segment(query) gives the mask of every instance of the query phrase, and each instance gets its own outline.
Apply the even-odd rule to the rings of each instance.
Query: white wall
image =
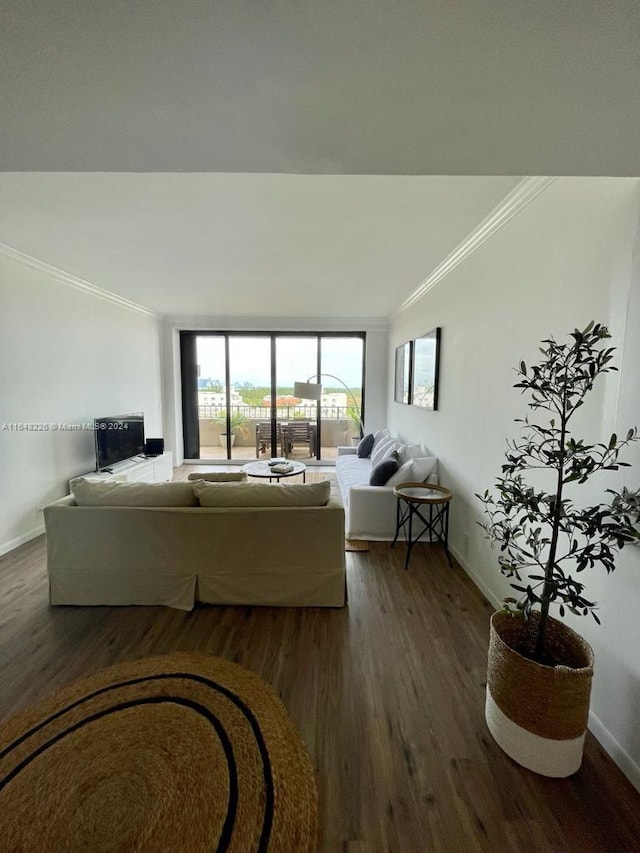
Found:
[[[481,519],[481,507],[474,495],[492,486],[500,472],[507,438],[519,434],[513,419],[527,414],[526,401],[514,387],[514,368],[523,358],[528,364],[536,361],[538,342],[551,335],[562,339],[576,327],[583,327],[592,319],[609,325],[620,371],[606,376],[583,409],[573,432],[595,442],[607,439],[613,430],[620,434],[640,421],[640,242],[638,235],[640,186],[639,179],[561,178],[531,202],[408,311],[397,314],[392,326],[388,359],[391,367],[395,347],[439,325],[442,329],[439,411],[429,412],[389,402],[389,423],[401,435],[426,442],[440,460],[441,481],[454,490],[450,533],[452,550],[489,599],[497,604],[509,587],[496,568],[496,559],[476,522]],[[640,601],[640,548],[627,548],[620,556],[612,576],[597,568],[584,575],[587,595],[600,603],[601,628],[591,618],[575,619],[572,625],[592,643],[596,656],[591,728],[636,785],[640,788],[640,654],[640,630],[636,604]],[[624,457],[635,467],[601,475],[592,485],[575,491],[575,500],[581,504],[602,499],[605,487],[640,486],[640,448],[636,443]],[[387,398],[393,401],[391,372]]]
[[[180,371],[179,330],[254,331],[329,331],[347,331],[366,332],[365,385],[365,424],[367,431],[374,431],[386,426],[388,369],[387,358],[389,343],[388,323],[379,319],[365,318],[352,318],[341,320],[334,318],[312,318],[190,317],[167,317],[163,323],[162,341],[164,374],[163,387],[165,406],[164,429],[167,449],[173,451],[175,465],[182,464],[183,458]]]
[[[3,428],[3,424],[81,424],[103,415],[144,411],[147,435],[162,436],[159,325],[157,318],[132,311],[62,283],[46,271],[0,255],[0,477],[0,554],[5,552],[42,532],[43,518],[38,508],[68,492],[68,478],[95,469],[94,439],[92,430],[13,431]]]

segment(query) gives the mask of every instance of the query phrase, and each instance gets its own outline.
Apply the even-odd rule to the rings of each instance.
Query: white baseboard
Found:
[[[479,589],[487,600],[499,611],[502,607],[502,601],[487,587],[483,581],[471,568],[465,559],[460,555],[458,551],[449,544],[448,549],[452,553],[456,560],[473,582]]]
[[[635,788],[640,792],[640,767],[602,723],[591,709],[589,715],[589,730]],[[497,609],[501,609],[502,603],[475,573],[461,556],[456,549],[449,546],[449,549],[459,564],[488,601]]]
[[[640,767],[618,742],[609,731],[601,722],[591,709],[589,715],[589,729],[593,735],[635,788],[640,792]]]
[[[42,524],[28,532],[10,541],[0,544],[0,556],[20,546],[42,534],[45,532],[45,526]]]

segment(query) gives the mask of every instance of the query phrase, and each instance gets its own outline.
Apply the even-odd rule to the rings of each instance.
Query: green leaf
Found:
[[[592,322],[583,330],[575,329],[567,343],[558,343],[551,337],[541,342],[539,362],[533,365],[520,361],[516,387],[528,398],[529,415],[516,420],[521,431],[520,437],[508,440],[501,476],[496,479],[492,498],[486,490],[483,507],[488,521],[482,526],[488,538],[499,547],[498,565],[501,572],[515,582],[511,586],[519,595],[509,609],[528,617],[543,604],[557,603],[561,616],[570,611],[580,616],[592,612],[595,604],[583,597],[583,586],[575,576],[595,566],[612,572],[616,550],[640,537],[635,516],[631,511],[629,499],[610,490],[610,496],[602,503],[582,508],[568,498],[596,472],[604,469],[615,470],[629,463],[617,461],[625,444],[639,439],[637,427],[630,429],[622,442],[614,432],[605,443],[591,443],[571,435],[568,424],[573,415],[586,401],[586,397],[601,375],[616,369],[610,362],[614,350],[602,348],[602,341],[609,337],[607,327]],[[528,470],[548,472],[559,486],[530,486],[525,479]],[[538,424],[533,417],[536,413],[547,413]]]

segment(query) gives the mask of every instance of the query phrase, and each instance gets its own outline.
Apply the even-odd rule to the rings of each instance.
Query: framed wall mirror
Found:
[[[395,353],[395,379],[394,398],[395,402],[407,404],[410,404],[411,382],[411,360],[412,342],[408,342],[396,348]]]
[[[440,348],[441,328],[438,327],[413,342],[413,353],[411,379],[411,403],[416,406],[430,410],[437,410],[438,394],[439,352]]]

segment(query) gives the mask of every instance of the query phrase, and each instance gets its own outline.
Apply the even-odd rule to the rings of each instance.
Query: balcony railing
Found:
[[[271,420],[271,410],[269,406],[232,405],[229,412],[234,421],[232,458],[259,458],[258,446],[256,440],[256,427],[259,422],[265,422]],[[358,437],[359,425],[351,416],[351,409],[345,406],[321,406],[321,441],[323,458],[333,458],[337,446],[351,443],[352,439]],[[199,441],[201,449],[206,448],[205,455],[209,457],[221,455],[216,448],[222,445],[226,457],[226,437],[220,437],[226,430],[226,407],[219,405],[200,404],[198,408],[199,418]],[[278,422],[306,420],[315,424],[317,413],[316,404],[281,406],[276,409]],[[281,453],[281,447],[272,450],[276,455]],[[242,419],[242,423],[238,425],[238,419]]]
[[[317,414],[316,404],[308,405],[281,405],[276,408],[276,419],[281,420],[294,420],[298,419],[315,421]],[[271,406],[255,406],[254,405],[231,405],[229,414],[243,416],[247,421],[256,420],[265,421],[271,419]],[[322,420],[342,420],[351,418],[352,407],[342,406],[321,406],[320,411]],[[198,408],[198,415],[200,419],[210,419],[215,420],[225,418],[227,410],[225,406],[200,404]]]

